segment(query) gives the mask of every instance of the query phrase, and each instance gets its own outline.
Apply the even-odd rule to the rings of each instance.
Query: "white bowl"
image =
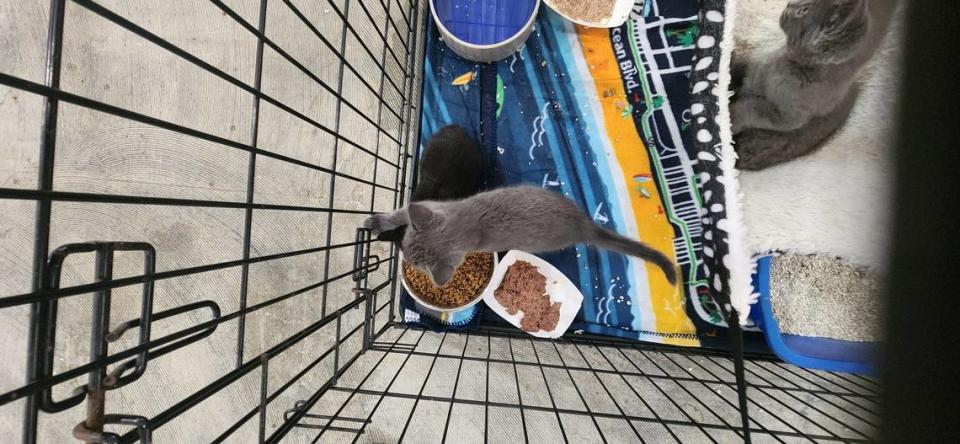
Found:
[[[490,289],[490,285],[492,285],[498,263],[498,253],[492,253],[493,259],[494,274],[488,282],[486,287],[473,299],[469,302],[461,306],[455,307],[441,307],[428,303],[414,292],[409,285],[403,272],[403,257],[402,252],[398,255],[400,262],[399,272],[401,279],[401,284],[410,296],[420,305],[435,312],[444,313],[457,312],[473,306],[483,300],[483,295]]]
[[[520,329],[523,311],[511,316],[504,307],[496,300],[494,292],[499,287],[508,268],[518,260],[525,261],[537,267],[538,271],[546,277],[546,292],[550,297],[550,302],[561,302],[560,316],[556,329],[549,331],[526,332],[534,336],[544,338],[559,338],[565,333],[579,312],[583,301],[583,296],[579,289],[561,272],[543,259],[528,253],[517,250],[510,250],[500,261],[496,267],[490,283],[483,295],[483,300],[496,313],[516,327]]]
[[[551,0],[542,0],[545,4],[558,14],[570,21],[584,26],[606,28],[612,28],[621,26],[628,18],[635,4],[635,0],[617,0],[614,4],[612,13],[605,22],[589,22],[572,17],[563,13],[554,6],[555,1]]]

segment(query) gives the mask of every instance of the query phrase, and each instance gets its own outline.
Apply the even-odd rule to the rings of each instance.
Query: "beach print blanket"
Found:
[[[431,135],[446,124],[463,125],[484,147],[488,172],[484,187],[491,188],[522,183],[535,184],[569,197],[601,225],[651,245],[676,259],[682,270],[683,285],[671,286],[657,267],[637,259],[581,245],[541,256],[565,273],[584,293],[583,310],[571,330],[697,347],[726,323],[709,285],[710,258],[705,255],[705,240],[712,258],[709,210],[699,182],[705,178],[702,150],[712,146],[705,139],[719,139],[717,126],[703,123],[703,101],[692,107],[691,74],[697,67],[697,43],[707,46],[700,32],[703,15],[697,0],[638,1],[631,18],[620,28],[604,29],[575,26],[547,8],[541,8],[534,32],[518,54],[494,64],[474,64],[458,57],[444,45],[432,23],[426,46],[421,124],[421,149]]]

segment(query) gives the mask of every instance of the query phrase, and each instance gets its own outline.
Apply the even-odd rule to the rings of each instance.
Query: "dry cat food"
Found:
[[[463,263],[456,269],[448,282],[441,287],[437,287],[426,273],[404,261],[403,266],[404,277],[411,289],[416,295],[434,306],[446,308],[453,308],[461,306],[471,301],[480,294],[491,278],[493,271],[493,254],[484,252],[475,252],[467,255]]]
[[[601,23],[605,22],[610,18],[615,4],[615,0],[553,0],[551,3],[554,8],[565,15],[585,22],[596,23]]]
[[[494,295],[498,302],[505,307],[510,316],[522,311],[521,327],[524,331],[535,332],[540,330],[551,331],[555,329],[559,321],[561,302],[550,303],[550,296],[545,293],[546,287],[546,277],[538,271],[537,267],[525,261],[517,261],[507,269],[500,287],[495,291]]]

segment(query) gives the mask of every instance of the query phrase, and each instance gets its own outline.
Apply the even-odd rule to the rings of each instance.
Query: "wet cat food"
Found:
[[[441,287],[437,287],[426,273],[404,261],[403,270],[404,277],[411,290],[419,297],[425,301],[437,307],[452,308],[463,306],[478,297],[488,283],[493,273],[493,254],[483,252],[475,252],[467,255],[463,263],[457,268],[448,282]]]
[[[555,329],[559,321],[561,302],[555,302],[551,303],[550,298],[546,293],[546,277],[538,271],[537,267],[525,261],[517,261],[507,269],[500,287],[494,291],[494,295],[498,302],[505,307],[508,313],[512,316],[522,311],[521,327],[524,331],[535,332],[540,330],[551,331]]]

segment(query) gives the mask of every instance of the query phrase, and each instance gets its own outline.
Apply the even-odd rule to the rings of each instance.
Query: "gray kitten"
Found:
[[[364,222],[364,226],[378,232],[408,224],[402,243],[402,249],[405,260],[429,273],[438,285],[445,283],[464,259],[466,253],[474,251],[494,252],[515,249],[532,253],[557,250],[579,243],[589,243],[599,247],[638,257],[652,262],[661,268],[671,285],[676,282],[676,266],[666,255],[644,244],[624,237],[598,226],[571,201],[556,193],[532,186],[513,186],[485,192],[458,201],[428,201],[412,203],[406,208],[390,213],[374,215]]]
[[[734,94],[730,111],[739,168],[749,170],[763,169],[813,152],[845,122],[856,99],[856,76],[879,46],[896,4],[895,0],[795,0],[787,5],[780,18],[780,25],[786,36],[786,44],[769,55],[757,60],[735,61],[732,69]]]

